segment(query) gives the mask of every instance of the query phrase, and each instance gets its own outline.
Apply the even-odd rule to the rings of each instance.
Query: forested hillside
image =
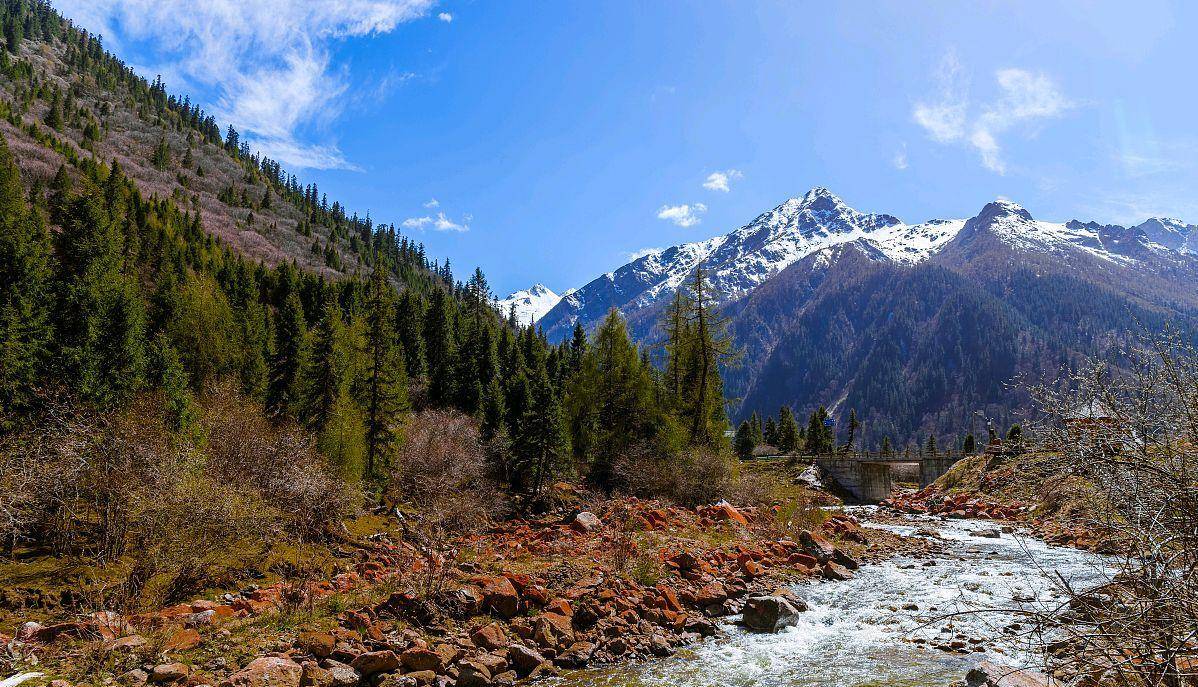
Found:
[[[731,477],[720,367],[730,348],[701,274],[676,305],[666,371],[657,369],[629,338],[622,318],[612,314],[595,333],[551,346],[540,331],[499,314],[481,269],[463,282],[393,227],[359,219],[248,149],[231,129],[223,139],[212,117],[135,75],[102,49],[99,38],[75,28],[42,2],[5,0],[2,18],[7,43],[0,55],[4,139],[0,147],[0,540],[8,557],[84,558],[97,566],[104,585],[116,580],[129,606],[167,602],[254,572],[307,569],[306,555],[281,564],[282,542],[322,546],[343,520],[381,503],[411,509],[425,536],[477,526],[488,517],[543,508],[555,480],[579,480],[597,488],[704,501],[726,489]]]

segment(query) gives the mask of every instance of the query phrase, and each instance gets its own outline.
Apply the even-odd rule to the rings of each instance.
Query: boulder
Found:
[[[554,659],[554,663],[564,668],[569,668],[573,669],[582,668],[588,665],[596,650],[596,646],[592,642],[586,641],[577,641]]]
[[[129,671],[119,676],[117,682],[128,687],[141,687],[147,684],[149,679],[149,674],[140,668]]]
[[[545,658],[537,651],[519,644],[513,644],[508,651],[508,659],[514,669],[520,677],[527,677],[542,664],[546,662]]]
[[[504,647],[508,645],[508,641],[504,633],[502,626],[498,623],[492,623],[476,629],[471,635],[471,641],[478,647],[488,650],[496,650]]]
[[[464,661],[459,666],[459,672],[456,684],[457,687],[489,687],[492,683],[490,671],[480,663],[473,661]]]
[[[571,529],[583,533],[588,533],[601,528],[603,524],[600,518],[593,513],[586,511],[582,511],[575,515],[569,524]]]
[[[965,687],[1048,687],[1054,683],[1046,676],[1036,672],[1018,669],[984,660],[967,673],[965,679]]]
[[[405,670],[409,672],[430,671],[437,673],[443,672],[444,668],[441,656],[433,650],[424,648],[411,648],[400,654],[400,660]]]
[[[491,611],[504,618],[511,618],[519,613],[519,594],[509,579],[505,577],[488,577],[479,579],[479,586],[484,598],[484,608]]]
[[[336,640],[332,633],[311,631],[300,632],[295,645],[302,650],[319,658],[326,658],[330,656],[335,648]]]
[[[791,599],[778,595],[752,596],[747,599],[743,611],[743,624],[750,629],[761,632],[776,632],[797,622],[800,613],[806,610],[806,605],[800,600]]]
[[[261,657],[251,662],[243,669],[235,673],[222,683],[220,687],[300,687],[302,676],[302,667],[297,663],[289,659],[281,657]]]
[[[820,563],[824,563],[832,559],[836,554],[836,547],[827,539],[819,535],[806,530],[802,530],[799,536],[799,543],[802,548],[803,552],[817,559]]]
[[[533,638],[539,646],[555,649],[564,644],[572,644],[575,638],[575,634],[570,618],[553,613],[543,613],[535,618],[533,622]]]
[[[330,687],[353,687],[359,684],[361,677],[360,673],[351,666],[334,660],[327,660],[324,666],[331,678]]]
[[[827,579],[841,581],[852,579],[854,576],[852,572],[842,565],[835,562],[830,561],[825,563],[822,569],[823,576]]]
[[[169,663],[155,666],[150,674],[150,681],[154,683],[171,683],[183,680],[190,674],[190,667],[181,663]]]
[[[400,658],[392,651],[386,650],[363,653],[352,661],[351,666],[365,677],[369,677],[376,674],[396,671],[401,665]]]

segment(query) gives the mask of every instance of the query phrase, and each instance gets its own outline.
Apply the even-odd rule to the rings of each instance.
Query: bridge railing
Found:
[[[863,462],[919,462],[926,459],[949,460],[957,460],[971,455],[960,451],[891,451],[885,452],[846,451],[821,454],[799,453],[788,456],[797,460],[815,462],[833,460],[849,460]]]

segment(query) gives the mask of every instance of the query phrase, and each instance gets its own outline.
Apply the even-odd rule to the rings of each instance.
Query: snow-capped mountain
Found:
[[[810,255],[830,256],[828,249],[850,243],[896,266],[914,266],[942,253],[957,254],[980,241],[980,245],[996,244],[1018,253],[1093,257],[1107,264],[1133,267],[1150,263],[1175,261],[1182,256],[1198,255],[1198,226],[1171,219],[1152,219],[1132,228],[1074,221],[1059,223],[1037,220],[1022,206],[1002,199],[987,204],[977,216],[967,219],[936,219],[911,225],[891,215],[863,213],[850,207],[826,188],[815,187],[800,198],[790,199],[729,234],[648,254],[596,279],[564,298],[539,321],[552,340],[566,337],[577,320],[589,328],[615,306],[627,315],[654,307],[672,295],[702,261],[714,290],[727,303],[745,296],[776,275]]]
[[[514,308],[517,321],[526,324],[534,324],[561,301],[561,297],[543,284],[538,283],[529,288],[514,292],[505,298],[497,301],[496,306],[500,313],[506,316]]]

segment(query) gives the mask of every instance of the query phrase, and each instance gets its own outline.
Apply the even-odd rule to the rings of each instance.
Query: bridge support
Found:
[[[962,456],[949,454],[922,458],[873,454],[862,454],[842,455],[816,456],[815,461],[825,476],[835,481],[839,486],[861,502],[878,502],[889,497],[893,488],[892,466],[919,464],[920,488],[928,486],[945,473]]]

